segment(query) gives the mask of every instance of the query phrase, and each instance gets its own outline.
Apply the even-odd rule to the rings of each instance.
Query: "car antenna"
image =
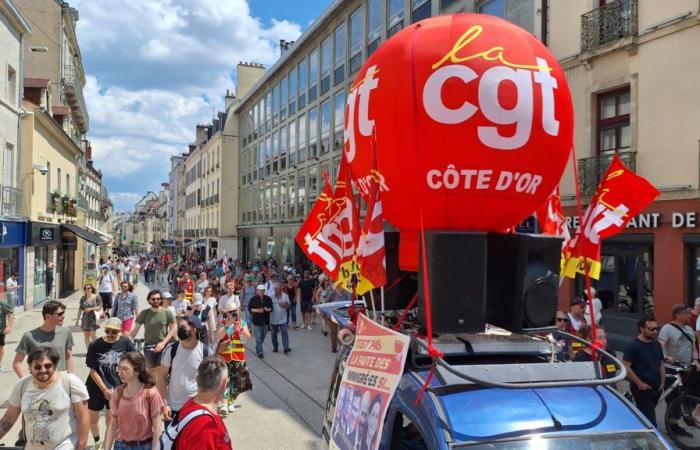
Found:
[[[562,423],[558,420],[549,408],[549,407],[545,401],[544,401],[536,390],[531,391],[536,395],[543,405],[549,414],[551,419],[553,423],[554,428],[558,431],[562,431],[563,427]]]

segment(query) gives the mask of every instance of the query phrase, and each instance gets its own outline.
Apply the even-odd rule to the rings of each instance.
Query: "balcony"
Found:
[[[19,217],[21,214],[20,210],[21,198],[21,191],[14,187],[6,186],[2,186],[2,198],[0,215],[4,217]]]
[[[85,101],[83,95],[83,84],[76,68],[73,64],[66,64],[64,67],[64,75],[65,91],[66,97],[76,119],[76,123],[81,133],[86,133],[89,128],[89,118]]]
[[[592,51],[611,43],[627,37],[632,37],[637,35],[638,16],[638,0],[615,0],[601,7],[591,11],[581,16],[581,52]]]
[[[594,195],[599,184],[603,176],[613,160],[614,154],[609,154],[601,155],[579,159],[578,164],[579,179],[581,186],[581,194],[583,198],[589,199]],[[621,161],[624,164],[632,171],[636,170],[636,151],[625,151],[617,153]]]

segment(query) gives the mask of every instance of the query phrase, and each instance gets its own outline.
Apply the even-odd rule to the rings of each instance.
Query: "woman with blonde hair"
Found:
[[[158,448],[159,438],[163,431],[163,423],[161,419],[161,414],[164,404],[159,392],[155,387],[155,377],[147,371],[145,358],[140,352],[128,352],[121,357],[118,367],[118,375],[123,384],[117,387],[111,396],[109,413],[112,417],[106,432],[105,450],[149,450]]]
[[[79,305],[78,316],[76,319],[76,324],[80,323],[80,326],[83,331],[86,348],[96,339],[96,331],[99,327],[99,322],[98,314],[102,314],[102,304],[101,299],[97,293],[95,287],[88,283],[86,283],[83,288],[84,295],[81,297]]]

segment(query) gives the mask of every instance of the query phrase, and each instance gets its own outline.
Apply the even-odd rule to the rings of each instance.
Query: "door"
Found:
[[[61,275],[61,284],[62,282],[61,296],[69,295],[75,291],[74,283],[75,267],[75,250],[71,249],[64,249],[59,252],[63,254],[63,269]]]

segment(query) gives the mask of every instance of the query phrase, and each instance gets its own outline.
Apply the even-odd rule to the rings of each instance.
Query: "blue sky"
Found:
[[[332,0],[119,0],[68,0],[80,13],[77,32],[87,79],[85,95],[91,122],[88,137],[92,143],[95,165],[105,174],[103,178],[117,211],[129,211],[147,190],[157,191],[167,179],[170,166],[169,156],[187,151],[187,143],[193,141],[196,123],[211,121],[212,108],[222,109],[225,90],[235,88],[234,69],[238,61],[255,61],[269,66],[279,57],[278,39],[295,40]]]

